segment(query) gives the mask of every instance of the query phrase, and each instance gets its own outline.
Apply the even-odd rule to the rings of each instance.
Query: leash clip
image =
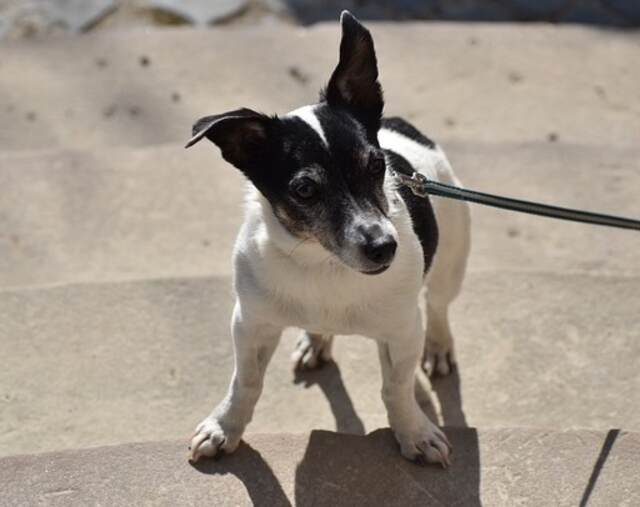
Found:
[[[411,190],[414,195],[424,198],[428,196],[427,186],[429,181],[427,177],[415,170],[411,176],[405,174],[392,171],[392,175],[398,183],[407,187]]]

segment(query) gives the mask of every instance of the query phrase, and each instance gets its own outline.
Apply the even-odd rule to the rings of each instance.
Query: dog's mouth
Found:
[[[367,271],[361,271],[361,273],[369,275],[377,275],[382,273],[387,270],[390,266],[391,265],[386,265],[379,268],[373,270]]]

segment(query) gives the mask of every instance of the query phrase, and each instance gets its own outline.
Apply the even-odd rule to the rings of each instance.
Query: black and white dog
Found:
[[[448,321],[448,306],[460,290],[470,246],[470,217],[466,204],[445,199],[425,200],[396,185],[386,168],[406,173],[418,170],[430,179],[453,185],[459,184],[442,150],[407,122],[398,118],[382,118],[383,102],[373,41],[369,31],[347,10],[341,16],[342,35],[339,62],[317,104],[305,106],[278,118],[243,109],[206,117],[196,122],[189,146],[205,137],[220,147],[224,159],[242,171],[250,181],[247,211],[234,251],[234,284],[237,297],[231,325],[235,354],[235,368],[227,396],[197,428],[190,445],[190,460],[236,450],[261,392],[265,371],[285,327],[297,327],[305,330],[293,358],[299,367],[313,367],[330,358],[333,334],[363,335],[376,339],[383,378],[382,394],[390,425],[400,445],[402,455],[411,460],[449,465],[451,449],[446,437],[421,410],[414,396],[415,373],[419,362],[430,373],[447,374],[455,362],[452,338]],[[427,334],[417,299],[426,284]]]

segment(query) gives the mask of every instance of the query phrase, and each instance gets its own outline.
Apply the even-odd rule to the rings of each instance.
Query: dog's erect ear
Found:
[[[341,15],[342,37],[341,41],[339,62],[332,75],[324,93],[329,105],[348,108],[368,127],[378,130],[383,107],[383,99],[381,87],[378,81],[378,72],[377,63],[373,40],[369,31],[349,12],[345,10]]]
[[[203,117],[196,122],[193,127],[193,136],[187,144],[186,148],[192,146],[205,137],[217,145],[221,150],[223,158],[238,168],[244,170],[251,169],[253,165],[260,162],[268,152],[270,147],[270,132],[274,119],[249,109],[244,108],[217,115]]]

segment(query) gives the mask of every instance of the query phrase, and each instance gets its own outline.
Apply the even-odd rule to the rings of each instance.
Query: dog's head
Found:
[[[383,272],[391,263],[395,254],[397,233],[387,215],[389,207],[383,188],[386,168],[385,158],[377,139],[383,107],[383,101],[373,41],[370,32],[349,12],[344,11],[341,16],[342,36],[339,61],[318,104],[301,108],[282,117],[270,117],[246,108],[200,119],[195,123],[188,147],[206,137],[219,147],[225,159],[243,172],[271,204],[273,212],[289,233],[295,236],[316,241],[345,264],[361,272],[373,274]]]

